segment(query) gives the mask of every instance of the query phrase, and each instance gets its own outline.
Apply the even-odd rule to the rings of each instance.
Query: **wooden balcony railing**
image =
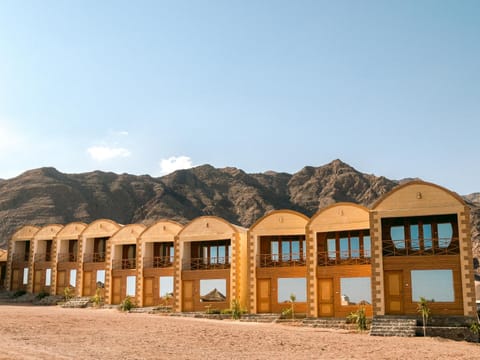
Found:
[[[230,261],[231,261],[230,257],[212,257],[208,258],[194,258],[183,260],[182,264],[184,270],[199,270],[220,269],[226,269],[230,268]]]
[[[371,263],[370,251],[365,251],[362,255],[362,251],[356,250],[358,251],[330,251],[318,252],[317,255],[318,266],[323,266],[346,265],[365,265]]]
[[[103,252],[104,253],[85,253],[84,256],[84,262],[89,263],[95,263],[104,262],[105,260],[105,255],[107,255]]]
[[[444,255],[458,255],[460,251],[458,238],[438,239],[428,240],[428,246],[425,245],[425,241],[424,239],[422,246],[418,240],[415,240],[415,245],[414,247],[411,240],[402,240],[400,243],[398,240],[396,245],[392,240],[383,240],[382,244],[383,250],[383,256],[421,256]]]
[[[274,254],[262,254],[258,255],[259,263],[259,267],[288,267],[305,266],[306,264],[305,254],[295,253],[288,253],[286,254],[280,254],[282,255]]]
[[[165,268],[172,267],[174,262],[174,257],[172,256],[160,256],[156,257],[153,257],[143,258],[143,264],[144,268]]]
[[[116,270],[121,269],[135,269],[136,267],[136,259],[134,258],[129,258],[125,259],[114,259],[112,262],[112,269]]]
[[[52,261],[51,253],[36,253],[34,256],[34,262],[47,262]]]
[[[76,262],[77,260],[77,254],[75,253],[61,253],[59,254],[58,255],[58,261],[59,263],[70,262]]]
[[[12,256],[12,262],[17,263],[24,262],[28,262],[29,260],[29,254],[18,253],[14,253]]]

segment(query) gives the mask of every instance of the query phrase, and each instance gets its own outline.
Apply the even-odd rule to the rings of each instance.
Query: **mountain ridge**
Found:
[[[159,219],[167,218],[183,223],[202,215],[217,215],[234,224],[249,227],[267,212],[276,209],[292,209],[311,216],[321,208],[337,202],[347,201],[369,206],[396,186],[412,179],[392,180],[385,177],[362,173],[337,158],[324,166],[306,166],[293,174],[269,170],[263,173],[247,173],[241,169],[233,167],[216,168],[208,164],[182,170],[157,178],[147,175],[118,174],[111,172],[95,171],[76,174],[65,174],[52,167],[46,167],[29,170],[14,178],[0,181],[0,248],[5,248],[8,240],[19,227],[28,224],[43,225],[53,223],[66,224],[73,221],[91,222],[99,218],[109,218],[121,224],[140,223],[148,225]],[[463,197],[471,208],[473,248],[476,255],[480,254],[480,193],[474,193]]]

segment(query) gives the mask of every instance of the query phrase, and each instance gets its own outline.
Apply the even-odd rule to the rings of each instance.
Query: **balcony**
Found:
[[[155,257],[143,258],[143,264],[144,268],[165,268],[172,267],[174,262],[174,257],[172,256],[159,256]]]
[[[324,266],[347,265],[366,265],[371,264],[371,259],[369,250],[363,254],[359,251],[350,251],[330,251],[318,252],[317,256],[318,262],[318,266]]]
[[[19,263],[28,262],[29,260],[29,254],[18,253],[14,253],[12,257],[12,262],[15,263]]]
[[[34,262],[48,262],[52,261],[51,253],[38,253],[34,255]]]
[[[105,255],[107,255],[103,252],[101,253],[88,253],[84,254],[84,262],[87,263],[96,263],[105,262]]]
[[[383,256],[387,257],[394,256],[417,256],[458,255],[460,251],[458,238],[426,239],[421,241],[408,239],[399,241],[383,240],[382,244],[383,250]]]
[[[59,263],[72,262],[77,262],[77,254],[75,253],[62,253],[58,254],[58,261]]]
[[[290,267],[305,266],[306,264],[305,255],[298,253],[287,253],[282,255],[274,254],[262,254],[258,255],[258,262],[259,266],[263,268],[276,267]]]
[[[112,262],[112,269],[116,270],[125,269],[136,269],[136,259],[134,258],[128,258],[126,259],[114,259]]]
[[[223,269],[230,269],[230,261],[231,261],[230,257],[211,257],[209,258],[193,258],[182,261],[184,271],[185,270],[202,270]]]

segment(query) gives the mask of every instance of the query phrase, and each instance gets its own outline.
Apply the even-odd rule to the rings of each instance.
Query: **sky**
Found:
[[[306,166],[322,166],[338,158],[362,172],[394,179],[416,177],[439,184],[461,194],[480,192],[479,142],[480,112],[480,2],[475,0],[357,1],[283,0],[173,1],[31,1],[1,0],[0,8],[0,179],[12,178],[29,169],[51,166],[69,174],[98,170],[141,175],[161,176],[177,169],[207,164],[217,167],[236,167],[251,173],[273,171],[294,173]]]

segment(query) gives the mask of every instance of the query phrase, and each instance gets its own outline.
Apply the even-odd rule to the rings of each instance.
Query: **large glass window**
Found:
[[[412,288],[412,301],[420,301],[421,296],[430,302],[454,302],[455,298],[454,291],[453,274],[452,270],[411,270]]]
[[[202,302],[219,302],[226,301],[227,293],[227,283],[226,279],[201,279],[200,282],[200,298]]]
[[[28,280],[29,270],[28,268],[24,268],[23,271],[23,285],[27,285],[28,284]]]
[[[261,254],[260,255],[260,263],[262,267],[276,266],[278,262],[286,263],[292,265],[304,265],[306,258],[306,244],[305,235],[286,235],[284,236],[280,235],[278,236],[262,236],[260,239]]]
[[[126,295],[131,297],[135,296],[136,290],[136,276],[127,276],[126,279]]]
[[[325,233],[317,233],[318,259],[319,265],[327,265],[346,264],[350,263],[359,264],[357,263],[367,264],[370,262],[371,254],[371,245],[370,241],[369,230],[360,230],[356,231],[348,231]]]
[[[290,300],[291,294],[295,294],[296,302],[306,302],[306,278],[278,278],[278,302],[280,303],[289,302]]]
[[[341,294],[341,306],[354,305],[360,305],[371,304],[371,279],[368,277],[356,277],[352,278],[340,278]]]
[[[52,273],[51,268],[47,268],[45,272],[45,286],[51,286],[51,277]]]
[[[76,285],[76,280],[77,270],[75,269],[71,269],[70,271],[70,275],[69,284],[70,286],[75,287]]]
[[[173,276],[160,276],[159,281],[159,294],[161,298],[167,297],[172,297],[173,295],[174,289],[174,285]]]
[[[105,284],[105,270],[97,270],[96,277],[96,281],[97,287],[103,288]]]

